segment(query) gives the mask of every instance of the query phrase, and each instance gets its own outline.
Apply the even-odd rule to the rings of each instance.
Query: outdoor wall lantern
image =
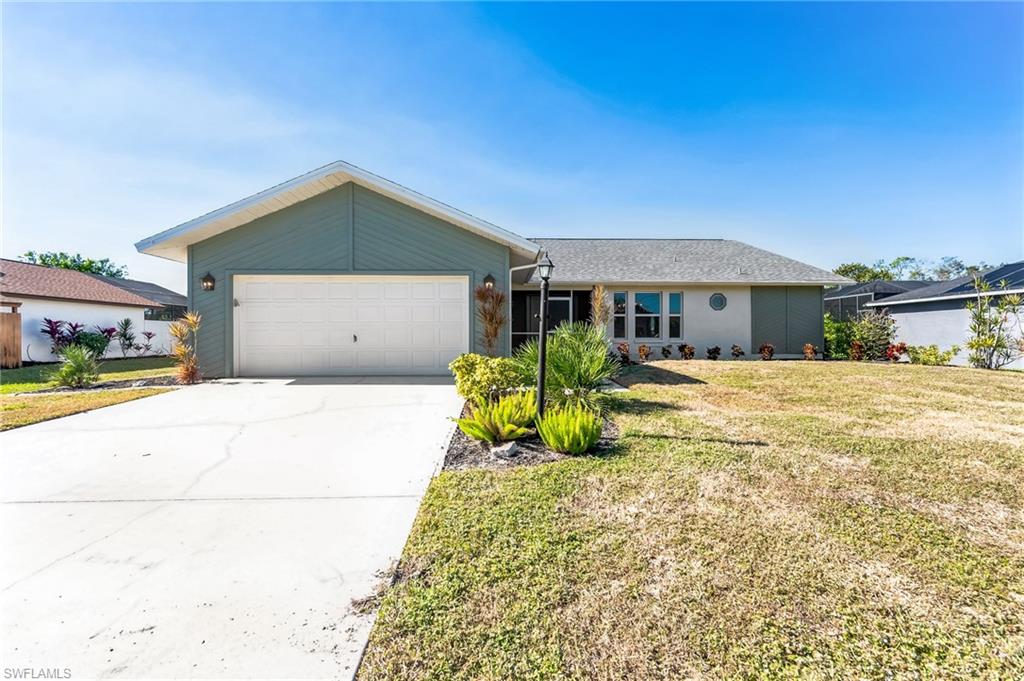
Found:
[[[206,291],[210,291],[214,290],[215,286],[215,279],[212,274],[208,273],[200,279],[201,283],[202,290]]]
[[[543,260],[538,263],[538,272],[541,279],[538,349],[537,407],[537,413],[540,418],[544,415],[544,405],[546,362],[547,325],[548,317],[549,282],[554,266],[546,252]]]
[[[484,277],[483,282],[484,286],[489,289],[494,287],[496,281],[494,276],[490,273]]]

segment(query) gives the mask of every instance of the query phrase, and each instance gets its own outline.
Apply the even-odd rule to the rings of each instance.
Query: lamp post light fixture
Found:
[[[202,290],[206,291],[210,291],[214,290],[215,286],[215,279],[212,274],[208,273],[200,279]]]
[[[537,404],[537,417],[542,417],[544,413],[546,362],[547,327],[548,315],[549,282],[554,266],[546,252],[543,259],[537,264],[538,272],[541,279],[539,325],[538,350]]]

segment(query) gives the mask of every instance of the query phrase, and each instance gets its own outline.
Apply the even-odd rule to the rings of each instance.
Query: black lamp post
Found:
[[[547,326],[548,316],[549,279],[554,266],[546,252],[544,258],[538,265],[538,272],[541,279],[539,324],[538,355],[537,402],[537,411],[538,417],[542,417],[544,413],[544,406],[546,363]]]

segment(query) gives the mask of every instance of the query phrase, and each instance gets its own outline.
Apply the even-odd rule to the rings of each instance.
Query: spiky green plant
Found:
[[[580,404],[592,410],[597,409],[596,391],[601,384],[619,373],[621,366],[617,358],[609,354],[609,347],[603,330],[585,322],[564,323],[557,327],[548,339],[546,364],[547,368],[545,383],[547,399],[556,405],[571,404]],[[523,382],[535,383],[538,363],[538,347],[536,341],[531,340],[519,348],[513,358]]]
[[[533,424],[536,414],[536,391],[532,389],[505,395],[494,401],[483,400],[474,404],[470,416],[456,420],[461,431],[471,438],[492,443],[503,442],[523,437],[529,433],[529,426]]]
[[[84,346],[78,345],[69,345],[60,352],[61,363],[50,378],[62,386],[76,388],[82,388],[90,386],[99,379],[99,365],[93,352]]]
[[[596,444],[600,437],[602,428],[602,418],[598,413],[580,406],[565,406],[547,411],[544,416],[536,420],[537,431],[543,441],[549,448],[562,453],[577,455],[587,452]]]

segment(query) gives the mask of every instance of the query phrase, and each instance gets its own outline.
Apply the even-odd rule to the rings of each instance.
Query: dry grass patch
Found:
[[[95,391],[13,395],[0,395],[0,430],[7,430],[138,399],[166,392],[171,389],[163,388],[135,389]]]
[[[418,576],[396,586],[385,597],[360,676],[364,678],[546,679],[1022,677],[1024,671],[1024,446],[1015,434],[1024,417],[1006,406],[1024,398],[1024,375],[942,368],[843,363],[665,361],[631,369],[625,380],[634,389],[606,401],[622,433],[617,450],[604,458],[570,460],[510,473],[463,472],[443,475],[432,484],[403,558],[419,566]],[[947,414],[949,427],[934,427]]]

